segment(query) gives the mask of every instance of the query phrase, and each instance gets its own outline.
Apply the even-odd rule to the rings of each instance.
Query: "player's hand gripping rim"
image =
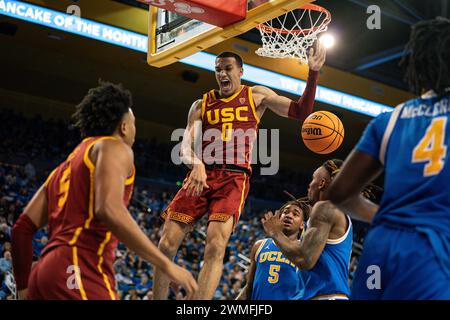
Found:
[[[324,45],[319,41],[317,41],[315,46],[310,48],[308,60],[308,65],[310,70],[317,71],[321,69],[325,62],[326,58],[326,49]]]

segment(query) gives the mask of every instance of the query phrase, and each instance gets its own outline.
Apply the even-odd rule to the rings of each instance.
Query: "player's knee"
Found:
[[[225,253],[227,243],[224,239],[217,237],[218,238],[214,238],[207,242],[205,249],[205,253],[204,256],[205,260],[223,260]]]
[[[158,246],[159,250],[165,255],[170,258],[172,258],[175,256],[178,249],[178,244],[174,241],[168,236],[167,235],[163,235],[160,240]]]

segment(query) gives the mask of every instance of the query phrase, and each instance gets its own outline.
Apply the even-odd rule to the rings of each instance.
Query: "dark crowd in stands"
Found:
[[[67,156],[80,141],[79,132],[71,126],[69,122],[58,120],[45,120],[38,116],[30,118],[26,117],[22,114],[7,109],[0,111],[0,120],[3,125],[0,129],[0,162],[11,163],[25,165],[30,161],[39,170],[38,175],[45,175],[64,160]],[[188,171],[187,167],[183,165],[174,165],[171,159],[172,149],[177,142],[167,143],[158,142],[155,138],[147,140],[137,138],[133,147],[135,154],[135,162],[138,176],[169,181],[183,181]],[[250,196],[255,195],[259,198],[275,200],[285,199],[285,195],[279,187],[280,185],[294,195],[302,195],[307,189],[310,177],[306,177],[297,172],[289,172],[280,168],[279,174],[272,176],[261,176],[257,174],[253,175],[251,181]]]
[[[69,123],[61,121],[44,120],[40,117],[28,118],[16,112],[2,110],[0,114],[0,122],[5,125],[0,126],[0,299],[14,299],[14,280],[12,274],[11,247],[11,231],[14,223],[23,211],[24,207],[52,169],[65,159],[80,140],[78,132],[70,128]],[[280,172],[277,176],[253,177],[248,200],[235,231],[230,238],[224,261],[224,272],[214,299],[234,299],[245,284],[245,271],[248,264],[246,260],[255,241],[264,237],[260,219],[267,209],[275,209],[287,199],[279,185],[297,195],[305,194],[309,178],[292,172]],[[183,165],[175,166],[170,159],[172,145],[160,143],[155,140],[142,140],[138,139],[134,146],[136,166],[138,177],[132,201],[129,209],[134,218],[152,241],[157,245],[162,231],[161,214],[172,198],[178,188],[175,182],[184,180],[187,170]],[[121,299],[134,300],[152,299],[153,267],[120,244],[116,253],[115,265],[117,288]],[[186,238],[175,259],[178,264],[188,269],[197,277],[202,264],[206,226],[206,220],[200,220],[192,233]],[[355,270],[363,239],[368,226],[354,221],[355,239],[354,254],[351,261],[351,277]],[[44,228],[36,233],[33,240],[34,261],[37,261],[41,251],[48,241],[48,229]],[[270,200],[264,210],[255,205],[257,199]],[[179,298],[171,289],[169,299]]]
[[[0,163],[0,254],[0,299],[13,299],[12,283],[11,242],[11,228],[38,187],[37,179],[33,176],[34,170],[31,165],[26,167]],[[228,244],[225,260],[224,271],[219,287],[215,295],[216,299],[234,299],[244,284],[246,262],[241,259],[238,254],[248,257],[251,244],[264,236],[260,221],[262,212],[258,215],[251,215],[243,214]],[[153,270],[152,266],[138,257],[120,243],[116,254],[117,258],[114,265],[118,291],[121,299],[151,299],[151,291],[153,275]],[[163,191],[148,191],[149,187],[139,185],[135,187],[133,199],[129,208],[131,214],[152,241],[157,245],[162,229],[161,213],[175,194]],[[196,228],[185,240],[175,259],[178,264],[188,269],[197,277],[201,266],[204,247],[206,220],[202,220],[198,223]],[[36,233],[33,240],[34,261],[38,259],[42,250],[48,241],[48,228],[43,228]],[[175,293],[171,291],[170,298],[176,299]]]

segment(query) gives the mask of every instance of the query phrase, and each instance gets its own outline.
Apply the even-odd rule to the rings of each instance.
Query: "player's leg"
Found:
[[[169,259],[173,260],[186,234],[192,230],[193,224],[205,214],[207,209],[208,203],[207,199],[204,194],[200,196],[195,197],[187,195],[185,189],[180,189],[168,207],[163,214],[165,221],[161,238],[159,242],[159,248],[162,253],[166,255]],[[153,287],[153,299],[158,300],[167,299],[168,295],[170,282],[162,271],[155,268],[154,272]]]
[[[235,172],[220,170],[216,170],[216,178],[208,184],[215,189],[214,194],[209,206],[209,223],[207,231],[207,235],[204,258],[204,263],[198,279],[199,290],[196,299],[212,299],[221,277],[223,269],[223,260],[228,241],[235,225],[238,221],[248,193],[249,182],[249,178],[247,174],[239,172]]]
[[[163,232],[158,246],[161,252],[167,256],[171,260],[173,260],[185,236],[192,228],[192,226],[176,221],[171,220],[167,219],[164,225]],[[162,300],[168,298],[168,294],[170,282],[166,276],[163,270],[155,267],[154,271],[153,288],[153,300]]]
[[[212,221],[208,224],[203,266],[200,272],[198,280],[199,289],[195,298],[199,300],[211,300],[213,297],[221,277],[223,269],[223,261],[227,244],[233,229],[233,217],[231,216],[226,222]]]

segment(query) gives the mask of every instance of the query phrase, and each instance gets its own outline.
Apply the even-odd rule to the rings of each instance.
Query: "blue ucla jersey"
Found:
[[[301,276],[305,284],[305,289],[303,295],[297,295],[295,299],[307,300],[312,299],[347,299],[350,294],[349,285],[349,268],[351,256],[353,240],[353,228],[350,218],[346,216],[348,220],[348,227],[346,232],[340,239],[328,239],[324,249],[314,267],[309,270],[301,270]]]
[[[394,299],[403,298],[420,299],[450,297],[450,166],[449,162],[450,142],[450,93],[439,97],[431,92],[419,98],[408,101],[390,112],[381,114],[369,124],[355,149],[377,159],[383,164],[385,177],[384,187],[385,191],[371,229],[366,239],[362,256],[352,290],[352,297],[364,299]],[[367,277],[365,267],[375,263],[386,270],[392,269],[392,277],[384,279],[385,283],[384,289],[378,293],[374,290],[368,291],[365,284]],[[409,278],[405,273],[413,266],[419,266]],[[436,289],[444,280],[446,290]],[[432,256],[418,257],[418,252],[428,253]],[[409,251],[409,247],[414,247],[415,253]],[[428,289],[416,290],[422,285]],[[383,232],[383,242],[378,240]],[[398,270],[402,265],[406,266],[402,270]],[[402,274],[397,276],[396,270]],[[441,272],[435,272],[440,268]]]
[[[447,122],[450,114],[450,93],[440,98],[435,95],[411,100],[399,106],[391,113],[382,114],[370,123],[356,149],[380,160],[385,169],[385,191],[381,202],[379,211],[375,217],[373,225],[386,224],[415,229],[427,235],[437,256],[448,259],[440,261],[444,264],[446,270],[450,273],[450,250],[449,246],[450,228],[450,167],[448,154],[450,150],[450,126]]]
[[[380,205],[380,209],[375,218],[374,224],[386,222],[391,224],[414,228],[427,228],[450,236],[450,166],[447,162],[450,142],[450,126],[447,122],[450,114],[450,93],[442,98],[434,96],[425,99],[421,98],[409,101],[398,107],[391,113],[383,113],[371,122],[367,128],[356,149],[380,160],[385,169],[385,191]]]
[[[298,268],[285,257],[276,245],[272,239],[268,238],[263,240],[255,256],[256,268],[255,272],[251,300],[287,300],[291,298],[296,294],[302,294],[304,286],[301,278],[298,274]]]

